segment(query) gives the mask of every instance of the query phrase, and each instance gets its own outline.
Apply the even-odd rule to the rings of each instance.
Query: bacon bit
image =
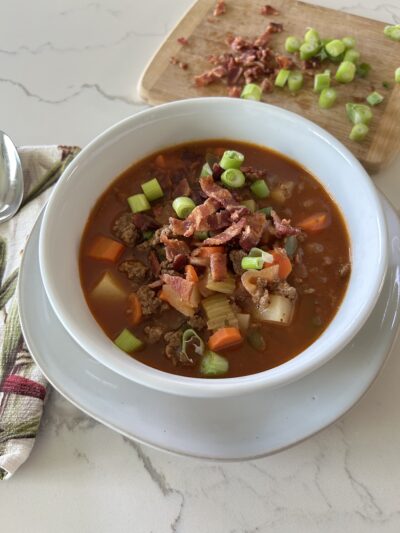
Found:
[[[228,273],[227,270],[227,254],[215,253],[210,255],[210,266],[211,276],[213,281],[222,281],[227,278]]]
[[[132,218],[134,225],[142,231],[152,229],[156,229],[160,226],[159,225],[151,216],[141,213],[137,213],[132,215]]]
[[[187,280],[178,276],[172,276],[168,274],[163,274],[161,278],[163,282],[171,287],[178,294],[182,301],[186,302],[189,301],[192,292],[194,287],[194,283]]]
[[[261,83],[261,89],[263,93],[271,93],[273,90],[273,84],[271,80],[265,77]]]
[[[260,11],[261,15],[268,16],[272,16],[279,15],[280,13],[279,11],[272,6],[270,5],[264,5],[266,6],[262,6]]]
[[[226,13],[226,5],[224,0],[217,0],[213,13],[213,16],[216,17],[220,16]]]
[[[253,215],[248,216],[246,221],[246,225],[242,234],[239,242],[241,247],[246,251],[250,251],[250,249],[256,246],[259,242],[263,233],[266,223],[266,219],[264,214],[260,213],[256,213]]]
[[[148,259],[150,267],[150,268],[154,276],[154,277],[158,277],[160,273],[161,269],[161,266],[156,254],[154,250],[149,251]]]
[[[166,257],[169,262],[173,262],[178,255],[186,256],[190,255],[190,250],[187,244],[183,241],[176,239],[169,239],[166,235],[162,233],[160,237],[160,241],[165,245]]]
[[[183,70],[187,70],[188,68],[188,64],[178,60],[176,57],[172,56],[171,56],[169,61],[172,65],[176,65]]]
[[[266,32],[269,33],[281,33],[283,30],[283,24],[280,23],[270,22],[267,27]]]
[[[276,56],[276,60],[277,62],[279,67],[285,69],[291,69],[294,65],[295,64],[292,58],[287,56],[279,55]]]
[[[228,242],[237,236],[241,233],[246,223],[246,219],[242,217],[242,219],[234,223],[226,229],[220,233],[203,241],[204,246],[215,246],[227,243]]]
[[[273,222],[276,237],[279,239],[285,236],[296,235],[301,234],[301,229],[290,226],[290,220],[285,219],[281,219],[273,209],[271,215]]]
[[[174,189],[173,192],[173,197],[175,198],[181,196],[186,196],[186,197],[190,196],[190,194],[191,190],[188,182],[186,178],[182,178],[177,184]]]
[[[189,43],[188,39],[185,37],[179,37],[177,40],[177,42],[184,46],[187,46]]]
[[[235,86],[229,87],[228,92],[228,96],[233,97],[239,98],[241,94],[242,91],[242,87],[237,85]]]

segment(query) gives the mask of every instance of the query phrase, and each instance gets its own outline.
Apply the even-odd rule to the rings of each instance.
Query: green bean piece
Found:
[[[304,79],[303,74],[299,71],[291,71],[287,82],[289,90],[289,91],[293,92],[297,92],[298,91],[302,88]]]
[[[371,69],[371,65],[367,63],[362,63],[357,66],[356,71],[358,77],[363,78],[367,77]]]
[[[330,87],[330,71],[327,71],[323,73],[316,74],[314,78],[314,92],[320,93],[322,90]]]
[[[366,99],[369,105],[374,106],[380,104],[384,99],[384,98],[381,94],[376,91],[374,91],[368,95]]]
[[[353,49],[348,49],[350,50],[347,50],[344,56],[344,61],[349,61],[357,65],[360,59],[360,54],[357,50]]]
[[[400,83],[400,67],[398,67],[395,71],[395,77],[394,75],[395,81],[396,83]]]
[[[287,82],[288,79],[290,74],[290,71],[286,69],[280,69],[275,80],[275,86],[282,88],[284,87]]]
[[[346,103],[346,112],[349,119],[353,124],[357,124],[362,123],[368,125],[371,120],[373,116],[372,112],[369,106],[362,104],[350,103]]]
[[[336,73],[335,77],[338,82],[347,84],[353,81],[355,76],[356,71],[356,67],[353,62],[347,61],[343,61],[339,66]]]
[[[286,39],[285,44],[285,48],[287,52],[292,53],[297,52],[300,48],[301,44],[301,40],[294,36],[288,36]]]
[[[400,41],[400,24],[396,24],[398,25],[389,25],[384,28],[384,34],[391,39],[395,41]]]
[[[262,91],[260,86],[256,84],[252,83],[250,83],[245,85],[240,96],[243,99],[256,101],[260,101],[261,99]]]
[[[342,54],[345,52],[346,47],[342,40],[334,39],[325,45],[325,49],[328,54],[331,58],[337,58]]]
[[[312,58],[320,52],[321,46],[319,43],[315,43],[315,42],[310,41],[302,44],[300,48],[300,59],[303,60],[308,60]]]
[[[354,141],[359,142],[364,140],[368,133],[369,129],[367,125],[362,123],[358,123],[353,126],[353,127],[350,133],[349,138]]]
[[[142,233],[144,239],[146,240],[150,240],[154,235],[154,231],[150,230],[143,230]]]
[[[259,328],[251,328],[248,332],[246,338],[247,341],[253,349],[254,349],[261,352],[265,350],[266,346],[266,343],[264,338]]]
[[[259,208],[258,212],[263,213],[264,213],[266,217],[270,217],[273,208],[271,207],[265,207],[260,209]]]
[[[297,251],[298,245],[297,237],[293,235],[290,236],[286,238],[284,247],[289,258],[292,259]]]
[[[336,101],[337,97],[337,91],[333,88],[326,88],[321,91],[321,93],[319,99],[319,107],[323,109],[328,109],[332,107]]]
[[[344,44],[347,50],[352,49],[355,47],[356,41],[354,37],[349,36],[342,38],[342,41]]]

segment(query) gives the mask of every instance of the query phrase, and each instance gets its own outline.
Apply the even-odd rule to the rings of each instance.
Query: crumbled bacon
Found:
[[[291,69],[294,65],[294,62],[292,58],[287,56],[281,55],[277,55],[276,58],[279,68],[287,69]]]
[[[255,214],[248,216],[246,220],[246,224],[239,241],[240,246],[246,251],[250,251],[250,249],[257,246],[260,240],[263,233],[265,227],[266,221],[265,215],[262,213],[255,213]]]
[[[169,61],[172,65],[176,65],[183,70],[187,70],[188,68],[188,63],[183,62],[179,60],[174,56],[171,56]]]
[[[267,171],[264,169],[257,169],[251,166],[243,166],[244,167],[241,167],[242,172],[243,172],[248,180],[252,181],[260,179],[264,179],[267,175]]]
[[[171,217],[169,222],[173,232],[176,235],[183,235],[186,237],[192,236],[195,231],[207,231],[210,229],[208,225],[208,217],[216,212],[220,208],[220,203],[216,200],[208,198],[204,203],[195,207],[188,217],[184,220],[179,220]]]
[[[283,30],[283,24],[280,23],[270,22],[267,27],[266,32],[269,33],[281,33]]]
[[[191,190],[188,182],[186,178],[182,178],[177,184],[174,189],[173,192],[173,197],[175,198],[181,196],[186,196],[186,197],[190,196],[190,194]]]
[[[220,233],[212,237],[206,239],[203,243],[206,246],[215,246],[224,244],[228,242],[239,235],[245,226],[246,220],[247,219],[243,218],[236,222]]]
[[[161,269],[161,266],[156,254],[154,250],[149,251],[148,259],[150,267],[150,268],[154,276],[154,277],[158,277],[160,273]]]
[[[213,199],[220,203],[224,207],[235,205],[240,205],[234,199],[231,193],[226,189],[222,187],[215,183],[212,176],[208,176],[200,178],[200,185],[202,190],[208,197]]]
[[[163,282],[171,287],[180,297],[184,302],[189,300],[194,287],[194,283],[187,280],[179,276],[174,276],[167,274],[162,274],[161,278]]]
[[[272,6],[270,5],[264,5],[266,6],[262,6],[260,11],[261,15],[268,16],[275,16],[280,14],[280,12]]]
[[[183,241],[176,239],[169,239],[165,234],[161,234],[160,240],[165,246],[166,253],[166,257],[168,261],[173,262],[177,255],[185,255],[187,256],[190,255],[190,250],[187,244]]]
[[[151,216],[141,213],[137,213],[132,215],[132,219],[135,226],[141,230],[144,230],[155,229],[159,227],[159,225]]]
[[[177,42],[184,46],[187,46],[189,43],[188,39],[185,37],[179,37],[177,40]]]
[[[189,260],[189,259],[188,255],[184,254],[177,254],[174,258],[173,262],[172,263],[172,268],[176,271],[182,271],[184,267],[188,264]]]
[[[281,219],[273,209],[271,215],[274,227],[276,237],[279,239],[283,237],[293,235],[297,235],[301,233],[301,229],[290,226],[290,220],[285,219]]]
[[[239,86],[235,85],[236,86],[229,87],[228,92],[228,96],[233,97],[239,98],[241,94],[242,90],[243,89]]]
[[[226,5],[224,0],[217,0],[216,4],[213,11],[213,16],[216,17],[220,16],[226,13]]]
[[[227,270],[227,258],[226,254],[216,253],[210,255],[210,268],[211,276],[213,281],[222,281],[226,278],[228,273]]]

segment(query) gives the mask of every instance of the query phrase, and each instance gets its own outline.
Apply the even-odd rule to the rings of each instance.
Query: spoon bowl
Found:
[[[16,213],[20,206],[23,198],[24,188],[23,175],[21,162],[16,148],[11,140],[4,132],[0,131],[0,223],[4,222],[12,217]]]

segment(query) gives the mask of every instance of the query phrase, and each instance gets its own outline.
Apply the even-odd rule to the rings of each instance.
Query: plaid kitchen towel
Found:
[[[51,187],[57,180],[64,169],[80,150],[76,147],[51,145],[46,146],[23,147],[18,150],[23,167],[25,191],[22,207],[12,219],[0,225],[0,479],[8,479],[28,457],[33,446],[40,422],[47,390],[47,382],[29,355],[21,332],[15,291],[17,283],[19,265],[25,244],[36,219],[49,196]]]

